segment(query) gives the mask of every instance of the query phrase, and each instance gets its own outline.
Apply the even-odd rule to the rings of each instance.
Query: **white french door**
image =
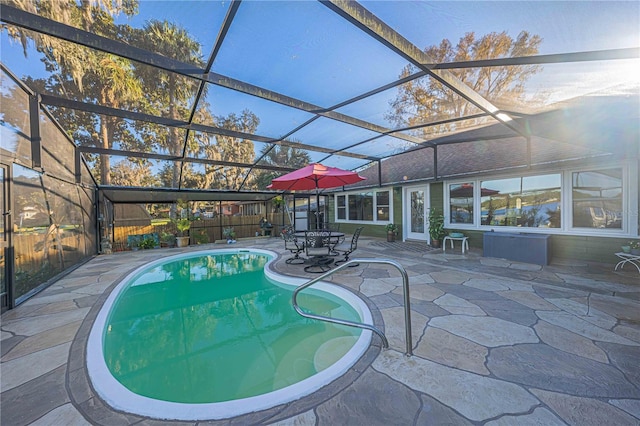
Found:
[[[429,203],[429,185],[427,185],[405,187],[403,191],[403,234],[406,239],[419,240],[428,241],[428,233],[427,222]]]

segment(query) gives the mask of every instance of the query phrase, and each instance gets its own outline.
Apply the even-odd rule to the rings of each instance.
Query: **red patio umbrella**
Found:
[[[473,197],[473,184],[464,183],[455,188],[450,191],[450,196],[454,198],[469,198]],[[486,196],[495,195],[500,193],[500,191],[481,187],[481,195],[482,197]]]
[[[354,172],[333,167],[329,167],[318,163],[312,163],[307,166],[274,179],[271,184],[266,187],[270,189],[289,190],[316,190],[317,210],[319,210],[319,189],[334,188],[355,183],[367,179]]]

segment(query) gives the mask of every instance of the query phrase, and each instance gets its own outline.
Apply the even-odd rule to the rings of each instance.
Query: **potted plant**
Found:
[[[235,237],[235,232],[233,228],[234,227],[226,227],[224,228],[223,229],[223,235],[227,240],[227,244],[235,243],[236,242]]]
[[[184,218],[176,220],[176,227],[180,235],[176,237],[176,242],[178,247],[185,247],[189,245],[189,236],[188,232],[191,226],[191,222],[188,218]]]
[[[394,242],[397,234],[398,229],[397,225],[393,223],[390,223],[385,226],[387,233],[387,241],[390,242]]]
[[[284,198],[281,196],[277,196],[272,199],[272,204],[274,212],[279,212],[281,208],[284,204]]]
[[[431,208],[429,212],[428,221],[428,230],[430,237],[431,241],[431,245],[436,248],[440,247],[441,240],[445,237],[444,222],[444,216],[435,208]]]
[[[640,255],[640,240],[633,240],[629,242],[630,252],[633,255]]]

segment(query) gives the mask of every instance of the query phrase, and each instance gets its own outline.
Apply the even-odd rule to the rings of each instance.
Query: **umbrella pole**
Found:
[[[320,222],[320,213],[319,194],[319,190],[320,189],[316,188],[316,229],[319,230],[321,229]]]

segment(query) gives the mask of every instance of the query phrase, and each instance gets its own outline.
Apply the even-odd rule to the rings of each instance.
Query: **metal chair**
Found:
[[[273,225],[265,218],[262,218],[259,223],[261,230],[263,236],[272,236]]]
[[[314,273],[322,273],[331,269],[330,264],[334,261],[329,257],[332,250],[330,243],[331,237],[331,231],[321,230],[316,230],[314,231],[305,231],[305,253],[311,265],[304,267],[305,272]]]
[[[332,248],[332,251],[344,254],[344,258],[337,261],[334,263],[337,265],[348,261],[350,254],[354,252],[357,248],[357,243],[360,235],[364,227],[360,227],[355,230],[350,243],[343,242],[338,244]],[[348,265],[351,267],[355,267],[359,264],[352,264],[354,265]]]
[[[339,233],[340,229],[340,223],[332,223],[328,222],[324,224],[324,228],[322,229],[329,230],[333,233]],[[345,241],[345,236],[337,237],[334,236],[331,241],[330,244],[335,245],[341,243]],[[334,251],[332,254],[337,255]]]
[[[304,251],[304,243],[299,242],[295,235],[295,231],[292,226],[287,225],[282,230],[281,235],[285,243],[285,249],[290,251],[294,256],[285,261],[285,263],[290,264],[301,264],[305,262],[305,259],[300,257],[300,253]]]

